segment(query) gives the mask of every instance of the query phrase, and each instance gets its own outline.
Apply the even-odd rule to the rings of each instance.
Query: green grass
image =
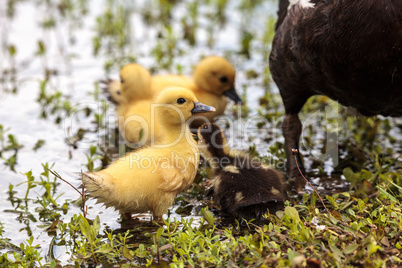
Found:
[[[240,266],[283,267],[319,263],[324,267],[342,267],[349,266],[372,267],[397,267],[401,264],[400,253],[402,246],[402,213],[401,208],[402,188],[395,183],[402,177],[389,172],[382,173],[377,177],[382,181],[375,185],[370,195],[360,194],[353,190],[323,197],[330,211],[331,216],[320,209],[316,196],[305,195],[300,199],[292,199],[286,202],[285,210],[267,216],[270,221],[269,225],[255,226],[252,221],[242,228],[236,220],[230,224],[224,223],[222,219],[215,216],[206,207],[200,212],[201,218],[199,222],[188,220],[165,220],[165,227],[139,222],[135,223],[135,227],[125,231],[100,230],[101,223],[99,217],[92,220],[84,218],[80,213],[68,219],[61,217],[60,212],[72,204],[57,204],[58,197],[52,197],[56,183],[45,170],[37,181],[29,171],[26,175],[28,184],[25,197],[17,197],[10,187],[10,198],[16,210],[20,210],[24,217],[37,217],[48,225],[41,227],[58,240],[50,246],[68,245],[71,260],[76,264],[97,264],[106,263],[120,265],[156,265],[168,264],[172,267],[196,266],[203,267],[210,267],[234,265]],[[43,260],[34,239],[31,235],[23,244],[10,246],[10,239],[2,237],[0,246],[9,250],[0,256],[3,264],[27,267],[34,265],[45,265],[52,266],[57,262],[56,258],[47,263]],[[345,169],[345,174],[352,184],[368,177],[367,172],[354,173]],[[44,195],[35,200],[28,198],[30,189],[35,188]],[[28,206],[35,206],[39,215],[29,215]]]

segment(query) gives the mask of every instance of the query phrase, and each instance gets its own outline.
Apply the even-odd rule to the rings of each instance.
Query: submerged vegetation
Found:
[[[0,267],[76,267],[83,266],[235,267],[400,267],[402,263],[402,160],[402,123],[401,119],[377,117],[363,118],[322,96],[311,98],[300,115],[304,125],[301,147],[308,176],[322,197],[330,213],[326,213],[317,196],[308,187],[303,195],[294,194],[290,183],[284,210],[268,216],[270,224],[258,226],[251,222],[244,223],[221,213],[208,193],[209,166],[201,165],[193,185],[178,197],[163,227],[142,217],[129,222],[118,220],[116,214],[88,200],[62,180],[67,181],[78,188],[80,172],[98,170],[131,149],[125,146],[119,138],[113,116],[113,106],[99,88],[97,80],[104,75],[116,74],[124,64],[134,61],[139,62],[155,73],[170,72],[188,74],[201,57],[211,54],[220,54],[232,62],[237,71],[236,86],[246,103],[243,107],[229,106],[226,113],[236,126],[224,118],[219,123],[236,149],[245,149],[265,162],[284,171],[285,151],[280,127],[283,110],[281,99],[271,79],[267,61],[274,32],[276,1],[206,0],[103,1],[102,4],[80,0],[6,0],[7,4],[0,7],[0,18],[4,40],[1,45],[0,86],[0,156],[3,197],[0,201]],[[33,32],[23,40],[15,36],[22,22]],[[21,20],[20,12],[29,15]],[[39,12],[45,16],[28,16]]]

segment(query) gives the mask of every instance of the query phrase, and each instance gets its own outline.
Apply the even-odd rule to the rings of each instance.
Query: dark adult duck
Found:
[[[402,116],[402,0],[280,0],[279,5],[278,20],[270,58],[270,65],[272,76],[280,91],[285,108],[285,118],[282,126],[285,139],[285,144],[290,178],[300,178],[291,150],[299,147],[299,140],[302,129],[302,125],[298,117],[299,112],[309,97],[318,94],[325,95],[337,101],[343,105],[356,108],[362,115],[371,116],[379,114],[386,116]],[[298,161],[301,165],[299,154]]]

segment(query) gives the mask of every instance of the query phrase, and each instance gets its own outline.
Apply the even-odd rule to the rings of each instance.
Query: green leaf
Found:
[[[113,249],[109,244],[105,244],[103,245],[96,251],[94,252],[106,254],[112,252],[113,250]]]
[[[185,251],[181,248],[178,248],[177,251],[181,256],[183,259],[186,254]]]
[[[299,256],[301,256],[301,254],[295,251],[290,251],[288,254],[288,258],[292,263],[293,259],[294,259],[298,257]]]
[[[384,196],[392,201],[396,203],[398,203],[398,200],[384,189],[378,186],[377,188],[383,196]]]
[[[162,227],[158,229],[156,235],[157,238],[161,237],[162,234],[164,230]]]
[[[349,200],[350,198],[350,194],[346,192],[344,192],[340,194],[348,198]]]
[[[11,57],[15,56],[16,52],[16,47],[13,45],[9,45],[8,47],[8,51]]]
[[[86,218],[81,215],[80,214],[80,218],[79,225],[81,233],[86,237],[88,241],[92,244],[94,240],[92,236],[91,235],[91,227],[88,222]]]
[[[39,139],[33,148],[34,151],[36,151],[40,148],[45,144],[45,141],[41,139],[40,140]]]
[[[96,216],[96,217],[93,222],[93,229],[95,233],[95,237],[99,232],[100,228],[100,221],[99,216]]]
[[[97,149],[97,147],[95,146],[90,146],[90,155],[92,156],[96,153]]]
[[[351,209],[347,209],[346,211],[349,215],[354,216],[355,216],[355,212]]]
[[[284,212],[280,210],[281,211],[277,211],[276,214],[276,216],[280,219],[282,219],[284,215]]]
[[[202,211],[202,215],[204,218],[208,223],[208,224],[213,225],[214,225],[214,217],[212,213],[213,212],[208,211],[210,210],[205,209]]]
[[[343,211],[344,210],[354,203],[356,201],[353,200],[349,202],[348,202],[340,209],[339,210],[339,211]]]
[[[326,198],[332,205],[335,209],[339,206],[338,205],[334,199],[335,198],[330,197],[332,196],[327,195],[325,196]]]
[[[129,250],[127,247],[127,245],[124,245],[123,248],[123,256],[128,259],[132,261],[134,260],[134,259]]]
[[[346,254],[350,254],[357,250],[359,247],[359,245],[357,244],[354,244],[347,246],[344,250],[343,252]]]
[[[331,249],[333,254],[334,254],[334,256],[337,260],[339,262],[341,258],[342,256],[343,258],[343,255],[341,251],[334,245],[329,245],[330,249]]]
[[[292,219],[297,222],[301,221],[300,220],[298,211],[293,207],[291,207],[287,206],[286,208],[285,206],[284,214],[288,216]]]
[[[393,181],[389,180],[390,183],[397,188],[402,191],[402,187],[394,183]]]
[[[355,182],[357,176],[356,175],[352,170],[350,167],[348,167],[343,170],[343,174],[348,181],[352,183]]]
[[[38,43],[38,49],[37,54],[40,55],[44,55],[46,51],[46,46],[43,41],[39,40]]]
[[[381,246],[377,245],[376,241],[373,238],[372,243],[369,244],[367,248],[368,255],[370,256],[375,253],[377,252],[377,250],[381,249]]]
[[[57,266],[57,264],[55,260],[53,259],[50,264],[50,268],[56,268]]]

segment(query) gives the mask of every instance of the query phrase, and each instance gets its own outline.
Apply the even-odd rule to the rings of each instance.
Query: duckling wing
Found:
[[[183,174],[176,168],[172,166],[171,166],[163,170],[163,180],[164,180],[158,188],[159,189],[168,192],[178,191],[182,189],[183,188],[184,178]]]
[[[197,169],[194,163],[198,163],[198,158],[190,154],[186,156],[188,161],[184,166],[182,165],[175,166],[171,165],[168,167],[163,169],[163,176],[162,176],[164,180],[162,184],[157,188],[164,191],[181,191],[186,189],[192,184],[196,174]]]

